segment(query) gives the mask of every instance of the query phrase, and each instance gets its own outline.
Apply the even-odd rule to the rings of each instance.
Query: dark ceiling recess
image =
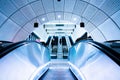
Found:
[[[34,24],[34,28],[38,28],[39,24],[40,23],[36,22]]]
[[[57,0],[59,2],[62,0]]]
[[[80,25],[80,27],[84,28],[85,26],[84,22],[81,22]]]
[[[64,24],[56,24],[56,26],[64,26]]]

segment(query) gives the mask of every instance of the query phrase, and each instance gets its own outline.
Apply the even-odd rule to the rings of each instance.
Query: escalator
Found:
[[[86,80],[119,80],[120,78],[119,74],[120,72],[120,54],[110,48],[106,46],[102,43],[99,43],[92,40],[81,40],[71,47],[69,53],[70,51],[69,56],[69,61],[79,69],[79,71],[81,71],[84,76]]]
[[[92,40],[82,40],[71,47],[69,55],[69,60],[68,62],[74,66],[70,66],[67,62],[66,64],[61,64],[62,61],[58,62],[59,63],[54,63],[49,66],[49,68],[38,80],[70,80],[104,80],[104,78],[108,79],[109,80],[119,80],[120,66],[119,68],[120,62],[120,57],[118,53],[104,45],[104,44],[99,43]],[[97,75],[93,76],[91,76],[95,74]],[[81,73],[78,72],[82,71],[81,72]],[[78,69],[75,69],[76,68]],[[111,74],[112,73],[114,74]]]
[[[44,72],[46,73],[42,75],[39,79],[40,80],[49,80],[47,79],[52,80],[78,80],[71,70],[70,70],[69,66],[70,67],[68,63],[67,62],[63,60],[64,61],[56,61],[58,62],[54,61],[55,62],[52,61],[47,72]]]
[[[13,43],[1,49],[0,50],[0,71],[1,75],[0,76],[0,80],[29,80],[29,79],[34,72],[39,68],[40,68],[50,60],[49,50],[46,47],[39,43],[34,41],[20,41],[22,42]]]
[[[51,59],[50,61],[50,54],[48,49],[40,44],[35,42],[28,42],[24,41],[13,44],[11,44],[7,46],[2,49],[0,49],[0,58],[1,56],[0,63],[0,70],[2,74],[1,76],[0,74],[0,80],[7,80],[9,77],[9,80],[104,80],[104,78],[108,79],[109,80],[119,80],[120,78],[118,73],[120,73],[120,66],[119,68],[120,62],[120,57],[118,53],[106,46],[100,43],[90,40],[83,40],[79,42],[78,42],[72,46],[69,50],[69,54],[68,59]],[[46,69],[46,67],[41,68],[41,66],[47,63],[49,62],[49,63]],[[33,76],[33,78],[30,77],[37,71],[39,72]],[[91,76],[94,75],[95,73],[95,76]],[[42,69],[44,68],[45,70]],[[37,70],[40,69],[39,71]]]
[[[70,71],[69,68],[67,69],[49,69],[47,73],[46,71],[46,74],[41,78],[38,80],[49,80],[47,79],[52,80],[77,80]]]

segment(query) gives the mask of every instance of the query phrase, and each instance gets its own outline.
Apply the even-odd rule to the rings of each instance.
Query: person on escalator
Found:
[[[61,38],[59,42],[61,45],[62,41]]]

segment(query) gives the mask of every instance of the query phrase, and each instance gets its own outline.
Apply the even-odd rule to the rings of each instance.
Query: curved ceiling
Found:
[[[36,21],[38,21],[41,25],[47,22],[55,21],[59,22],[64,21],[68,21],[73,23],[77,25],[82,21],[85,23],[85,28],[89,34],[93,37],[93,39],[97,41],[116,40],[120,40],[120,16],[120,0],[63,0],[59,1],[55,0],[0,0],[0,40],[17,41],[23,40],[26,39],[29,34],[34,30],[33,23]],[[75,34],[78,34],[76,30],[72,36],[75,36]],[[43,36],[47,36],[47,32],[45,35]],[[41,35],[43,35],[43,34],[41,32]]]

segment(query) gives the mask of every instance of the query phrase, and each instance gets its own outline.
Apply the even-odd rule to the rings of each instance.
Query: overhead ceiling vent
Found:
[[[56,24],[56,26],[64,26],[64,24]]]

